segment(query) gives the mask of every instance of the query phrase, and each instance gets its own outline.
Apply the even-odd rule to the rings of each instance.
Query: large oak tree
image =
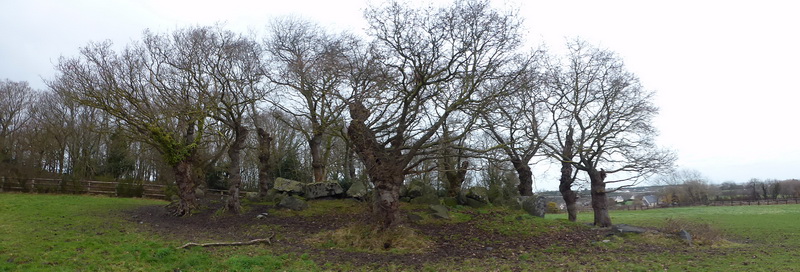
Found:
[[[399,194],[405,175],[414,171],[429,154],[436,151],[434,147],[441,142],[435,137],[446,120],[459,112],[472,111],[493,98],[492,90],[484,87],[490,79],[499,75],[507,61],[519,45],[519,20],[511,13],[505,13],[490,7],[488,1],[456,1],[445,7],[413,8],[397,2],[369,8],[365,13],[369,26],[368,33],[373,42],[370,47],[358,52],[365,52],[371,57],[358,57],[351,61],[351,84],[353,92],[349,97],[348,104],[351,120],[348,126],[348,135],[374,186],[374,211],[379,228],[394,227],[399,221]],[[450,140],[458,139],[452,134]]]
[[[607,185],[618,183],[627,186],[647,175],[671,168],[674,160],[673,153],[658,148],[653,141],[657,133],[652,124],[652,119],[659,111],[653,104],[653,92],[645,89],[634,74],[627,71],[620,57],[610,51],[597,48],[579,40],[568,44],[568,53],[563,60],[550,62],[548,74],[549,100],[554,131],[546,144],[550,154],[563,163],[561,190],[568,193],[573,181],[570,165],[587,174],[590,182],[595,225],[605,227],[611,226],[607,205]],[[568,206],[575,199],[564,194]],[[606,179],[610,174],[617,178]]]
[[[214,79],[202,68],[212,51],[210,40],[215,39],[215,32],[210,28],[190,28],[175,31],[171,34],[156,34],[146,31],[141,41],[133,42],[119,52],[114,51],[111,42],[93,43],[81,49],[81,56],[60,59],[56,67],[59,73],[56,79],[48,82],[50,88],[84,105],[101,110],[114,118],[133,136],[155,148],[172,170],[178,189],[180,200],[174,212],[177,215],[186,215],[196,208],[195,195],[196,178],[193,172],[198,147],[201,143],[210,107],[215,105],[208,93]]]

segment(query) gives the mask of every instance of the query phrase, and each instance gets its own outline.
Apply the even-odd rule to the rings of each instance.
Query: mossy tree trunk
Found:
[[[186,159],[176,163],[172,167],[178,189],[178,195],[180,200],[177,206],[173,212],[173,215],[180,216],[190,215],[192,211],[197,208],[195,190],[196,185],[194,179],[192,167],[192,159]]]

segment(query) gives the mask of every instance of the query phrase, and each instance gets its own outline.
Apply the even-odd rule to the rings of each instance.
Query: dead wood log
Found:
[[[178,249],[185,249],[196,246],[202,247],[225,246],[231,246],[250,245],[260,243],[266,243],[271,245],[271,239],[276,235],[273,232],[269,237],[260,239],[256,239],[244,242],[224,242],[202,243],[195,243],[191,242],[187,243],[182,246],[178,247]]]

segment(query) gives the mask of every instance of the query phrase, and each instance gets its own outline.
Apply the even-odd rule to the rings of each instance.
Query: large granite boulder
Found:
[[[405,191],[405,196],[412,198],[416,198],[421,197],[424,193],[424,187],[418,184],[410,184]]]
[[[346,195],[351,198],[362,199],[364,199],[368,193],[366,185],[362,182],[358,181],[354,181],[356,182],[353,182],[349,189],[347,190]]]
[[[540,217],[544,217],[546,210],[546,199],[541,196],[518,196],[518,201],[523,210],[524,210],[531,215]]]
[[[446,198],[442,198],[442,202],[445,206],[450,207],[454,207],[458,205],[459,203],[457,198],[455,197],[444,197]]]
[[[469,207],[477,209],[478,208],[482,208],[488,205],[487,203],[471,198],[466,198],[466,202],[465,205]]]
[[[288,196],[284,198],[283,198],[278,205],[278,207],[283,208],[289,209],[297,211],[300,211],[305,209],[308,208],[308,204],[303,200],[297,198],[293,196]]]
[[[283,192],[291,194],[296,195],[304,194],[305,192],[304,184],[298,181],[282,178],[277,178],[274,182],[274,189],[280,192]]]
[[[419,204],[436,205],[440,204],[439,198],[434,195],[430,194],[427,194],[411,199],[410,203],[415,204]]]
[[[468,189],[466,193],[466,198],[472,199],[484,203],[490,203],[489,198],[488,190],[486,188],[482,187],[473,187],[469,189]]]
[[[343,194],[344,190],[338,182],[334,181],[328,181],[324,182],[305,184],[303,187],[304,195],[306,199],[312,199],[316,198],[337,196]]]

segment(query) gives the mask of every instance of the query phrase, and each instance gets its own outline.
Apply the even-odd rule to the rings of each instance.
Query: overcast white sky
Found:
[[[747,1],[640,1],[537,1],[517,1],[526,20],[531,46],[544,42],[552,49],[562,48],[566,38],[579,36],[590,42],[615,51],[624,59],[629,70],[637,74],[646,88],[657,90],[656,104],[662,109],[654,124],[660,130],[659,143],[678,152],[678,166],[698,170],[714,182],[744,182],[751,178],[770,179],[800,178],[800,145],[796,139],[800,134],[797,109],[800,88],[796,82],[800,77],[800,8],[793,1],[771,0]],[[90,41],[111,40],[120,46],[139,38],[145,28],[162,32],[189,25],[207,25],[224,21],[230,29],[243,32],[262,30],[271,17],[291,14],[313,19],[325,25],[357,32],[364,27],[361,10],[368,4],[363,0],[317,1],[313,0],[267,1],[228,0],[222,1],[195,0],[0,0],[0,79],[29,82],[35,88],[44,88],[41,78],[52,78],[54,64],[60,56],[73,56]],[[557,189],[557,181],[545,175],[536,180],[538,190]]]

